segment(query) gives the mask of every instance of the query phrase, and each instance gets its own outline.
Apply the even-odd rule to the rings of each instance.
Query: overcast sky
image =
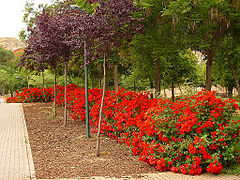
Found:
[[[34,0],[32,0],[1,0],[0,9],[0,37],[14,37],[18,39],[19,39],[18,35],[21,30],[25,27],[24,23],[22,21],[23,17],[23,13],[24,7],[26,1],[30,2]],[[34,1],[36,5],[37,4],[43,3],[44,4],[48,4],[52,1],[50,0],[35,0]]]

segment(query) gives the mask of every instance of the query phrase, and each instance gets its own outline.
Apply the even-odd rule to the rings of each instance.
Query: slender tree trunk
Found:
[[[228,87],[228,98],[232,98],[233,94],[233,87]]]
[[[182,94],[182,90],[179,84],[177,85],[179,89],[181,94]]]
[[[160,91],[160,66],[158,61],[156,61],[155,66],[156,70],[155,71],[156,85],[156,87],[155,88],[157,93],[161,92]]]
[[[239,83],[238,70],[239,67],[237,63],[236,67],[235,76],[235,81],[238,93],[239,100],[240,102],[240,87]]]
[[[134,79],[134,91],[136,91],[136,81]]]
[[[150,75],[147,77],[149,77],[150,87],[152,90],[154,88],[153,81]]]
[[[45,92],[45,83],[44,72],[42,71],[43,85],[43,93],[45,104],[47,102]]]
[[[67,62],[65,62],[65,66],[64,70],[65,74],[65,99],[64,114],[64,126],[66,126],[67,122]]]
[[[102,85],[102,82],[100,78],[99,82],[99,86],[101,89]]]
[[[166,99],[166,90],[165,81],[164,84],[164,96]]]
[[[94,77],[90,77],[92,83],[91,84],[91,88],[93,88],[97,87],[97,82],[95,78]]]
[[[57,114],[56,113],[56,101],[57,93],[56,80],[56,68],[54,68],[54,116],[55,118]]]
[[[174,90],[174,83],[172,81],[172,88],[171,86],[172,94],[172,101],[174,102],[175,101]]]
[[[96,156],[99,157],[100,143],[100,134],[101,128],[102,114],[104,99],[106,88],[106,61],[105,52],[104,55],[104,61],[103,65],[104,75],[103,80],[104,78],[103,85],[103,92],[102,97],[100,110],[99,115],[99,122],[98,126],[97,139],[96,152]]]
[[[213,59],[210,49],[207,53],[208,58],[206,68],[206,90],[211,91],[211,87],[212,81],[211,83],[212,79],[212,63]]]
[[[27,71],[27,83],[29,89],[29,73]]]
[[[118,65],[116,64],[114,64],[114,87],[115,91],[118,91]]]
[[[105,89],[108,89],[108,77],[109,71],[108,73],[109,67],[108,69],[107,64],[105,64],[105,77],[104,82],[105,80],[104,84],[105,82]]]
[[[226,29],[224,21],[221,21],[218,26],[215,30],[215,31],[211,39],[210,44],[210,48],[207,52],[207,56],[208,58],[206,68],[206,90],[211,91],[212,79],[212,64],[214,57],[220,46],[222,38],[223,38],[226,31]],[[206,38],[206,34],[204,34],[205,41],[208,43],[209,43],[208,39]],[[214,43],[216,40],[216,45],[214,48]]]
[[[230,57],[227,53],[226,57],[227,55],[227,59],[230,65],[231,69],[235,82],[238,93],[239,100],[240,98],[240,89],[239,80],[238,73],[238,69],[239,67],[237,62],[236,67],[235,71]]]

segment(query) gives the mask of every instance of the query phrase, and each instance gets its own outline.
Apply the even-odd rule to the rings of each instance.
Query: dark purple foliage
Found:
[[[83,54],[84,38],[87,45],[87,60],[102,56],[103,51],[108,52],[113,48],[119,48],[123,42],[128,42],[132,39],[133,35],[140,31],[143,27],[140,23],[141,19],[133,18],[132,13],[133,13],[139,10],[134,7],[132,0],[114,0],[102,1],[96,0],[94,2],[99,2],[99,6],[96,7],[96,11],[91,15],[87,14],[80,10],[72,9],[67,5],[63,4],[53,12],[49,10],[44,10],[36,19],[34,28],[30,29],[30,38],[29,36],[27,51],[22,58],[21,65],[25,64],[27,59],[31,59],[40,64],[48,64],[52,68],[56,68],[59,63],[66,62],[70,59],[75,52],[78,52],[78,55],[82,56]]]
[[[112,48],[119,48],[123,42],[130,42],[134,35],[142,30],[141,18],[135,18],[131,15],[139,10],[134,6],[134,5],[132,0],[109,0],[107,1],[99,1],[100,5],[96,7],[96,11],[93,16],[94,21],[97,25],[97,27],[94,32],[94,33],[97,38],[98,46],[100,51],[104,51],[108,50]]]
[[[30,35],[28,42],[28,46],[22,58],[21,65],[23,65],[26,60],[31,58],[33,61],[37,61],[40,64],[44,63],[50,65],[51,68],[56,68],[59,63],[66,62],[72,57],[73,53],[76,49],[83,49],[83,42],[82,27],[78,25],[81,20],[82,22],[83,16],[79,16],[79,13],[74,12],[70,9],[64,10],[62,9],[53,14],[50,11],[44,10],[42,14],[36,17],[35,28],[29,29]]]

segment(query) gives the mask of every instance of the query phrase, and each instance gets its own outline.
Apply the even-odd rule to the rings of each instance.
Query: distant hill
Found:
[[[1,46],[6,49],[9,50],[14,51],[18,49],[20,49],[26,47],[26,43],[23,42],[15,38],[9,37],[3,37],[5,38],[0,38],[0,46]]]

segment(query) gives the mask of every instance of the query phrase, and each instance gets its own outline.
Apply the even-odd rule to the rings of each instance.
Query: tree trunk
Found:
[[[147,77],[149,77],[150,87],[152,90],[154,88],[153,81],[150,75]]]
[[[228,87],[228,98],[232,98],[233,94],[233,87]]]
[[[65,62],[65,66],[64,70],[65,74],[65,99],[64,114],[64,128],[66,126],[67,122],[67,62]]]
[[[106,88],[106,61],[105,52],[104,55],[104,61],[103,65],[104,75],[103,80],[104,78],[103,85],[103,92],[102,97],[100,110],[99,115],[99,122],[98,126],[97,139],[96,152],[96,156],[99,157],[100,141],[100,134],[101,128],[102,114],[104,99]]]
[[[212,63],[213,59],[210,49],[207,53],[208,58],[206,68],[206,89],[207,91],[211,91],[211,87],[212,81],[211,83],[212,79]]]
[[[238,91],[238,96],[240,100],[240,89],[239,80],[238,73],[238,69],[239,67],[237,62],[236,67],[235,71],[230,57],[228,54],[226,54],[228,62],[229,62],[231,69],[235,82],[237,91]]]
[[[100,77],[99,84],[100,89],[102,86],[102,81]]]
[[[107,64],[105,64],[105,76],[104,81],[105,85],[105,89],[108,89],[108,74],[109,72],[108,71]],[[106,62],[105,61],[105,63],[106,63]]]
[[[29,89],[29,73],[27,71],[27,83]]]
[[[136,91],[136,81],[134,79],[134,91]]]
[[[236,85],[237,88],[239,100],[240,102],[240,87],[239,83],[238,70],[239,67],[238,64],[236,65],[235,78],[234,76]]]
[[[177,85],[180,91],[181,96],[182,94],[182,90],[179,84]]]
[[[42,71],[43,85],[43,93],[45,104],[47,102],[45,92],[45,83],[44,72]]]
[[[155,71],[156,85],[156,87],[155,88],[157,93],[161,92],[160,91],[160,66],[158,61],[156,61],[155,66],[156,70]]]
[[[164,96],[166,99],[166,86],[164,81]]]
[[[114,87],[115,91],[118,91],[118,65],[116,64],[114,64]]]
[[[175,101],[174,92],[174,83],[172,81],[172,88],[171,86],[172,94],[172,101],[174,102]]]
[[[91,78],[91,88],[96,88],[98,83],[99,82],[95,80],[97,79],[93,77],[89,77]]]
[[[215,31],[210,42],[210,47],[207,51],[207,56],[208,58],[206,68],[206,90],[211,91],[212,79],[212,63],[214,59],[214,57],[216,53],[220,46],[222,38],[223,38],[226,31],[225,25],[224,21],[221,21],[218,26],[215,30]],[[204,34],[205,41],[208,42],[208,40]],[[216,45],[214,48],[214,43],[216,40]]]
[[[56,99],[57,95],[56,84],[56,68],[54,68],[54,116],[55,118],[57,114],[56,113]]]

